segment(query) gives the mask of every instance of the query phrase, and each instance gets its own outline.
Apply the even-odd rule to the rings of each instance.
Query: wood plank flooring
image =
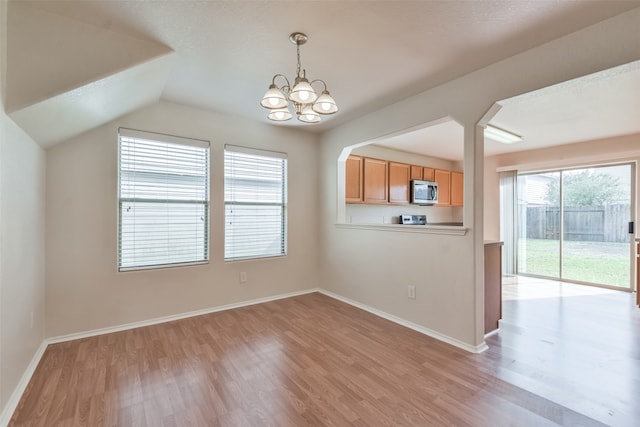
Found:
[[[501,358],[501,369],[495,374],[501,379],[530,390],[548,399],[610,425],[619,426],[640,426],[640,310],[635,304],[635,294],[626,292],[526,277],[518,277],[514,280],[505,280],[503,295],[503,317],[500,334],[488,339],[489,353]]]
[[[490,350],[478,356],[453,347],[323,295],[316,293],[142,328],[52,345],[47,349],[9,425],[13,427],[62,426],[453,426],[631,425],[640,413],[636,404],[639,396],[638,331],[631,337],[612,333],[616,340],[635,339],[635,350],[623,351],[600,367],[602,360],[588,355],[607,345],[593,337],[594,347],[569,349],[563,339],[554,337],[551,355],[541,342],[549,339],[538,330],[506,323],[505,330],[489,339]],[[566,370],[607,382],[609,369],[616,372],[617,392],[601,402],[601,393],[576,382],[551,376]],[[506,317],[530,316],[528,309],[509,307],[510,301],[505,301]],[[545,306],[538,315],[549,321]],[[615,415],[602,414],[608,407],[615,411]],[[561,363],[560,367],[548,368],[546,363]],[[591,337],[590,329],[580,333]]]

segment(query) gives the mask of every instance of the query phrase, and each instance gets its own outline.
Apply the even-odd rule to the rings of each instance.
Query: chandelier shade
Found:
[[[288,101],[282,91],[277,88],[275,84],[271,84],[268,90],[265,94],[261,102],[261,105],[266,108],[273,109],[278,109],[286,107],[288,105]]]
[[[297,79],[296,78],[297,82],[289,95],[290,100],[303,104],[312,103],[318,98],[314,90],[309,83],[307,79],[303,77],[302,79]]]
[[[289,111],[288,106],[286,106],[282,108],[271,109],[271,110],[268,115],[268,118],[274,121],[284,121],[289,120],[292,116],[291,112]]]
[[[336,113],[338,109],[336,104],[333,98],[332,98],[327,90],[324,90],[318,98],[313,105],[313,109],[317,112],[321,114],[331,114]]]
[[[302,110],[298,117],[299,120],[306,123],[316,123],[320,121],[321,121],[320,115],[313,109],[311,104],[306,104],[306,105]]]
[[[317,79],[310,82],[306,77],[306,70],[301,69],[300,60],[300,45],[307,43],[308,38],[304,33],[295,32],[290,35],[290,41],[296,45],[297,53],[297,69],[293,87],[283,74],[273,75],[272,82],[260,103],[265,108],[270,110],[267,117],[274,121],[286,121],[294,116],[291,112],[290,105],[300,121],[307,123],[316,123],[321,121],[321,115],[335,114],[338,110],[336,102],[331,96],[324,81]],[[323,87],[320,97],[312,86],[316,83],[321,83]],[[276,79],[284,80],[281,86],[277,86]]]

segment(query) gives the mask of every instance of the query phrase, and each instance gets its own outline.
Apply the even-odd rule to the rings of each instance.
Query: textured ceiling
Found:
[[[258,103],[275,73],[282,73],[293,79],[295,72],[295,48],[287,38],[292,31],[302,31],[308,34],[309,42],[301,48],[302,65],[311,79],[323,79],[340,107],[340,112],[316,125],[301,125],[293,119],[283,126],[297,126],[311,132],[321,132],[399,100],[582,28],[640,6],[638,1],[180,1],[37,1],[11,0],[46,12],[167,47],[175,52],[175,59],[161,94],[163,99],[267,122],[265,111]]]
[[[559,145],[640,133],[640,61],[549,87],[498,102],[502,107],[489,123],[523,137],[522,142],[507,145],[485,138],[485,156],[542,148]],[[464,131],[461,125],[449,119],[374,142],[376,144],[411,152],[451,160],[462,160],[464,155]]]

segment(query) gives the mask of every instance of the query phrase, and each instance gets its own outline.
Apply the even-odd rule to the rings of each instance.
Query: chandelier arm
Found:
[[[312,85],[316,82],[321,82],[323,84],[324,88],[324,89],[322,90],[327,91],[327,87],[326,82],[320,79],[317,79],[313,80],[308,84]]]
[[[277,77],[281,77],[285,80],[287,84],[278,89],[282,90],[286,89],[284,88],[290,89],[291,86],[289,81],[285,75],[281,74],[276,74],[273,76],[272,83],[272,84],[276,85],[276,79]]]

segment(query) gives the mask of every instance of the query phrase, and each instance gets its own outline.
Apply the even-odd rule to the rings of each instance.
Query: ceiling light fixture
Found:
[[[300,46],[307,42],[308,38],[304,33],[294,32],[289,37],[290,41],[297,46],[297,72],[293,87],[285,76],[281,74],[274,75],[270,86],[260,102],[263,107],[269,109],[268,118],[274,121],[287,121],[293,116],[290,109],[291,104],[299,120],[306,123],[316,123],[321,121],[321,115],[333,114],[339,110],[336,103],[330,94],[324,81],[317,79],[310,82],[306,77],[306,70],[301,70],[300,59]],[[319,97],[311,85],[317,82],[323,83],[323,91]],[[280,87],[276,86],[276,80],[279,76],[287,82]]]
[[[495,127],[496,126],[487,125],[484,131],[485,138],[486,137],[502,143],[507,144],[511,144],[523,141],[522,137],[506,130]]]

